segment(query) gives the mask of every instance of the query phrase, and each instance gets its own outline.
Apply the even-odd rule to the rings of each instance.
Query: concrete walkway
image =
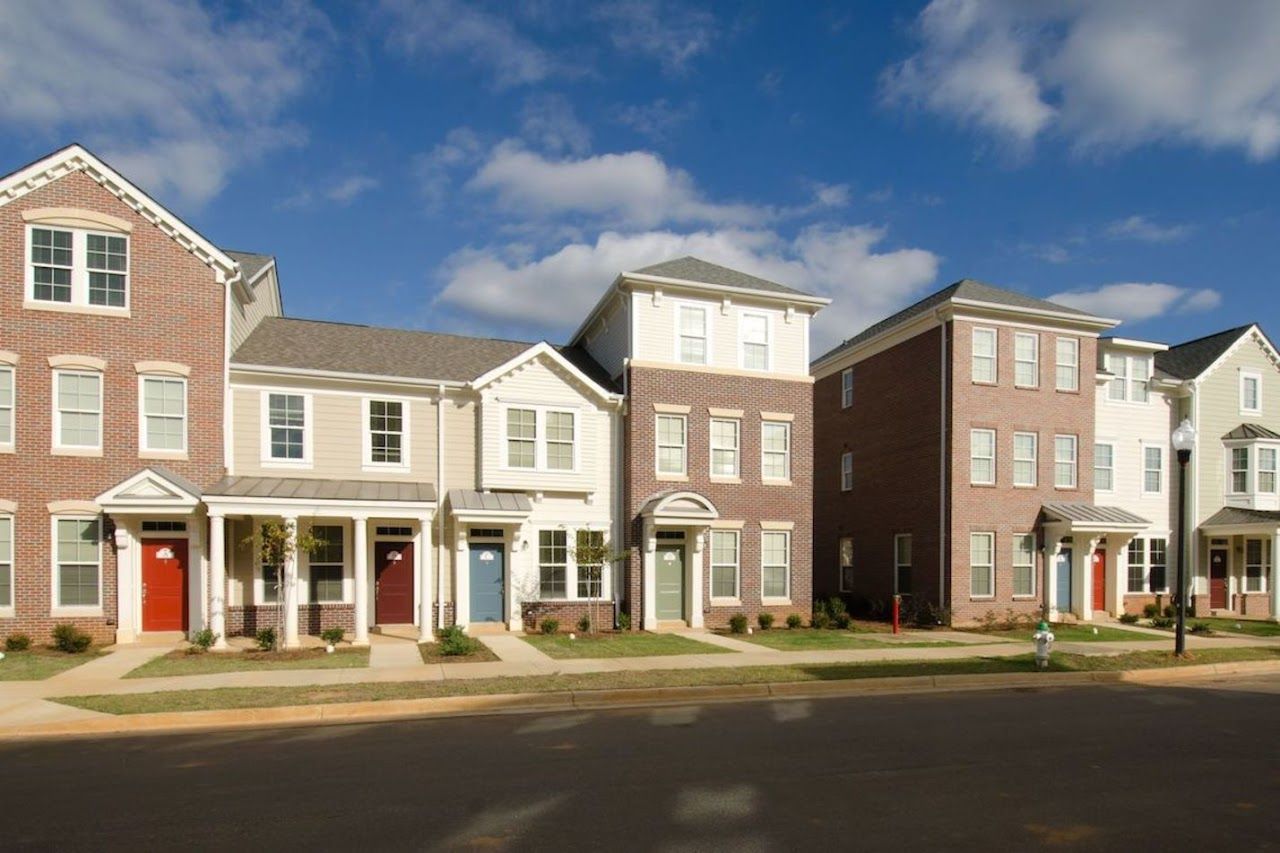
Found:
[[[419,668],[424,666],[416,641],[396,637],[370,634],[370,656],[369,667],[373,669],[396,669]]]

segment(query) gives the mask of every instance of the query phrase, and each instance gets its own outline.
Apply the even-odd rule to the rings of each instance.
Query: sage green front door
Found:
[[[660,545],[656,551],[656,610],[658,620],[679,620],[684,618],[685,611],[684,602],[684,545]]]

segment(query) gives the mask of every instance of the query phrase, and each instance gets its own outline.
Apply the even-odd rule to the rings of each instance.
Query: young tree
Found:
[[[252,548],[261,565],[274,569],[274,581],[269,585],[274,591],[277,604],[274,650],[279,651],[285,639],[286,601],[286,580],[283,568],[286,562],[301,552],[311,553],[326,545],[325,541],[313,535],[310,529],[300,531],[281,522],[269,521],[261,524],[252,535],[245,539],[245,544]]]
[[[605,539],[602,531],[587,530],[577,531],[575,543],[572,549],[573,558],[578,568],[579,584],[586,582],[590,609],[591,633],[598,629],[597,606],[604,594],[602,579],[604,566],[624,561],[628,555],[626,549],[616,553]]]

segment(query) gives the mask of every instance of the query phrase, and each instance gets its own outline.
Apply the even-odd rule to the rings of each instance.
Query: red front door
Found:
[[[1227,550],[1214,550],[1210,551],[1210,570],[1209,574],[1210,594],[1210,608],[1215,609],[1224,609],[1228,607],[1227,578]]]
[[[142,631],[185,631],[188,627],[188,541],[184,539],[162,540],[142,540]]]
[[[1092,593],[1093,611],[1106,611],[1106,549],[1096,549],[1092,556]]]
[[[375,621],[379,624],[411,624],[413,620],[414,587],[413,574],[413,543],[399,543],[377,542],[375,546]]]

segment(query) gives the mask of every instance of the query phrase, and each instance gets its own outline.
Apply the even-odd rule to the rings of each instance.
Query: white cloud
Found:
[[[596,6],[590,16],[606,27],[612,44],[624,54],[640,55],[658,62],[666,73],[676,75],[684,73],[692,59],[708,51],[718,35],[715,19],[709,12],[659,0],[620,0]]]
[[[1065,292],[1048,297],[1052,301],[1102,316],[1132,322],[1147,320],[1166,315],[1175,311],[1182,312],[1213,309],[1221,303],[1221,293],[1211,289],[1194,290],[1163,283],[1141,283],[1125,282],[1105,285],[1093,290]]]
[[[1273,3],[1208,4],[1199,0],[1165,0],[1155,12],[1149,3],[1121,0],[1113,2],[1027,3],[1016,0],[934,0],[917,19],[920,51],[884,72],[883,93],[890,102],[917,105],[966,123],[1018,148],[1025,148],[1051,129],[1067,137],[1079,149],[1100,152],[1128,148],[1156,141],[1172,141],[1211,149],[1236,147],[1255,160],[1271,159],[1280,149],[1280,25],[1280,5]]]
[[[417,155],[414,159],[412,169],[428,207],[434,209],[443,205],[453,188],[455,173],[460,169],[472,166],[479,162],[484,151],[479,136],[470,128],[465,126],[451,129],[443,141],[437,144],[428,152]]]
[[[1141,215],[1135,215],[1115,221],[1108,225],[1106,231],[1110,237],[1121,239],[1132,239],[1144,242],[1160,243],[1177,241],[1184,238],[1193,230],[1192,226],[1184,224],[1160,225]]]
[[[341,206],[349,204],[361,195],[378,187],[381,183],[378,179],[362,174],[352,174],[344,177],[331,178],[323,184],[314,188],[308,187],[283,200],[278,206],[284,209],[298,209],[311,207],[323,201],[327,201]]]
[[[81,138],[129,177],[158,196],[173,193],[194,204],[218,194],[233,170],[279,147],[299,144],[306,138],[301,128],[282,119],[285,108],[305,89],[309,74],[324,53],[333,34],[326,18],[301,0],[287,3],[271,12],[248,10],[234,19],[189,0],[160,4],[138,0],[87,3],[53,1],[7,4],[0,18],[0,118],[12,133],[18,128],[64,140],[69,136]]]
[[[696,104],[692,101],[680,107],[673,106],[664,97],[647,104],[629,105],[617,109],[616,120],[623,125],[653,141],[664,141],[677,126],[690,119],[696,111]]]
[[[607,231],[593,242],[577,242],[545,255],[532,254],[525,247],[466,249],[451,256],[439,270],[443,286],[437,303],[461,309],[471,315],[535,327],[552,336],[572,332],[571,324],[584,314],[618,273],[679,256],[691,255],[835,299],[814,322],[814,354],[908,303],[937,278],[939,258],[927,250],[911,248],[877,251],[887,232],[871,225],[839,228],[811,227],[789,240],[771,230],[730,228],[683,233],[656,230],[630,234]]]
[[[577,118],[570,100],[559,94],[537,94],[526,99],[521,112],[521,134],[523,138],[549,152],[583,154],[591,148],[591,130]]]

